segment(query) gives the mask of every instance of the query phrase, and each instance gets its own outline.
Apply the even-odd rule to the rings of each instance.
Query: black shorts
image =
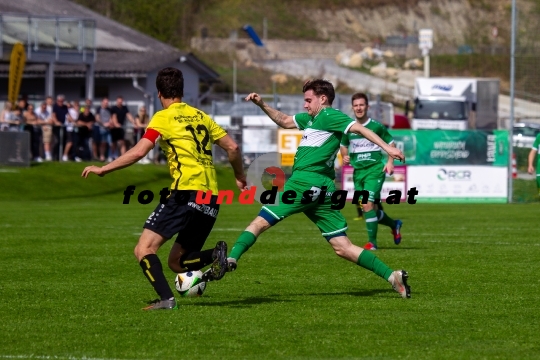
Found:
[[[184,191],[180,191],[174,190],[167,199],[166,203],[158,205],[148,218],[143,228],[151,230],[167,239],[171,238],[178,233],[178,235],[175,241],[189,252],[201,250],[214,225],[219,211],[219,207],[216,195],[212,195],[210,204],[196,204],[195,201],[197,191],[192,190]]]
[[[112,141],[113,142],[115,142],[120,140],[124,140],[125,133],[123,128],[113,128],[110,130]]]
[[[90,136],[91,135],[90,131],[87,126],[79,126],[78,129],[78,135],[79,139],[88,139]]]
[[[64,134],[66,134],[66,142],[70,142],[72,143],[76,142],[77,138],[76,137],[76,133],[68,131]]]

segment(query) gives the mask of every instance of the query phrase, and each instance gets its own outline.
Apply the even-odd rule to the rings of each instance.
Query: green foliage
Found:
[[[274,73],[267,70],[247,66],[239,61],[237,61],[237,93],[249,93],[255,91],[268,94],[273,93],[273,84],[271,78]],[[213,69],[219,73],[222,83],[214,87],[215,93],[223,93],[232,92],[233,84],[233,56],[222,52],[196,52],[197,57],[208,64],[212,64]],[[304,79],[298,79],[288,75],[288,81],[283,84],[276,84],[276,94],[301,94]],[[339,84],[336,88],[336,92],[341,93],[353,93],[353,90],[343,84]]]
[[[457,74],[461,76],[480,77],[498,77],[509,78],[510,61],[509,56],[495,56],[487,54],[466,54],[462,55],[438,55],[430,56],[430,60],[431,72],[433,76],[453,76]]]
[[[506,55],[472,54],[463,54],[459,55],[438,55],[430,56],[431,76],[460,77],[487,77],[498,78],[501,80],[500,87],[501,92],[507,94],[509,91],[510,63],[510,57]],[[527,77],[519,71],[516,74],[516,85],[520,90],[520,84],[527,81]]]
[[[75,0],[76,2],[117,21],[174,46],[189,46],[191,36],[200,36],[202,28],[206,28],[209,37],[228,37],[233,30],[238,30],[239,36],[247,37],[241,30],[243,25],[250,24],[262,37],[263,29],[263,18],[267,19],[269,37],[283,39],[322,40],[317,32],[316,25],[310,21],[309,12],[319,10],[333,10],[363,7],[370,8],[390,5],[399,7],[403,9],[418,5],[418,0],[407,0],[397,3],[392,0],[310,0],[275,1],[271,0],[259,0],[255,7],[253,2],[248,0],[173,0],[169,1],[147,0]]]
[[[472,7],[480,9],[487,12],[493,11],[493,3],[489,0],[468,0],[470,4]]]

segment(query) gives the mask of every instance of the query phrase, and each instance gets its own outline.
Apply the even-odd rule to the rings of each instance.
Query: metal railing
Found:
[[[211,107],[201,109],[213,117],[222,115],[234,117],[253,116],[266,115],[261,109],[250,102],[246,102],[242,100],[247,94],[239,94],[235,97],[238,101],[213,101]],[[270,94],[261,94],[261,97],[273,107],[280,111],[290,115],[305,112],[303,105],[303,96],[299,95],[276,95],[276,97]],[[368,115],[384,124],[391,126],[394,124],[394,108],[391,103],[380,101],[380,98],[370,99],[370,107]],[[340,111],[353,118],[351,103],[351,95],[341,94],[337,94],[332,106]]]

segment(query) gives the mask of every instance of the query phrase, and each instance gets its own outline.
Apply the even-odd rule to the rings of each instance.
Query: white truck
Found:
[[[457,130],[479,129],[486,130],[496,129],[498,124],[498,113],[499,79],[479,78],[441,78],[417,78],[414,91],[415,110],[411,126],[413,130],[422,129],[434,129]]]

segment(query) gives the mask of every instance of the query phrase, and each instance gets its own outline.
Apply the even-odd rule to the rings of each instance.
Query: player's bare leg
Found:
[[[172,291],[164,275],[161,262],[156,254],[158,250],[167,240],[160,235],[148,229],[144,229],[134,250],[134,254],[139,262],[144,274],[160,298],[152,302],[145,310],[166,309],[176,309],[177,307]]]
[[[329,242],[337,255],[371,271],[378,275],[387,281],[391,283],[392,287],[404,298],[410,298],[410,288],[407,283],[408,275],[406,271],[402,270],[394,271],[379,259],[371,252],[363,249],[351,243],[350,239],[346,236],[338,236],[330,239]]]
[[[119,155],[123,155],[126,151],[126,147],[125,140],[119,140],[118,143],[119,148],[120,146]]]

